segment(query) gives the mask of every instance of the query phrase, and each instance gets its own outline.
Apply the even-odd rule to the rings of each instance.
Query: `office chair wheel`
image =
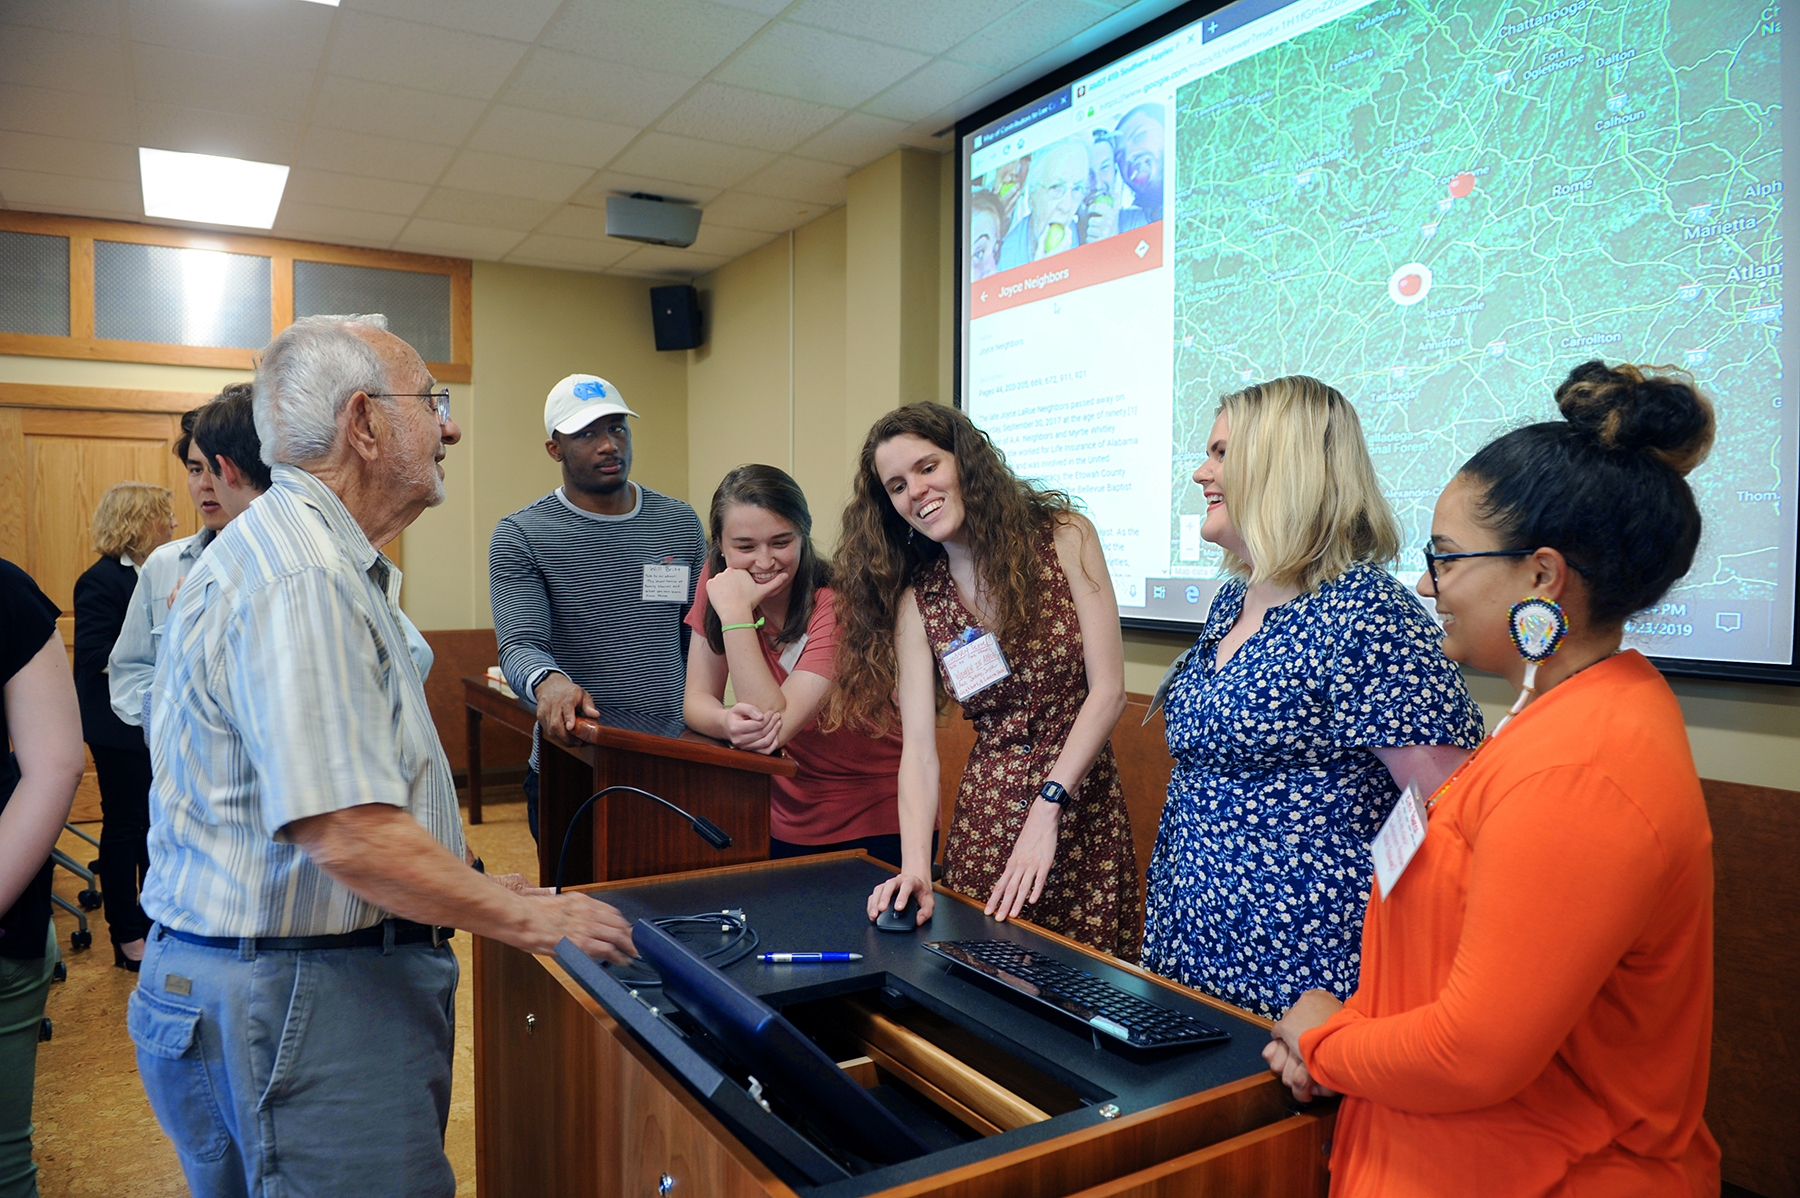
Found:
[[[76,897],[83,910],[92,911],[99,909],[103,901],[102,893],[91,888],[80,891]]]
[[[65,962],[58,960],[53,969],[52,981],[57,983],[66,982],[67,978],[67,967]]]
[[[48,1018],[41,1019],[38,1038],[40,1042],[50,1041],[53,1036],[53,1026],[52,1021]]]
[[[92,930],[82,929],[71,934],[70,940],[73,951],[82,951],[90,948],[92,943]]]

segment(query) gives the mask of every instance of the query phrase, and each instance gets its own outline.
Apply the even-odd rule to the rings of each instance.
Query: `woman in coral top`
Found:
[[[1712,406],[1681,378],[1592,362],[1576,368],[1555,393],[1565,420],[1519,428],[1488,445],[1465,465],[1437,502],[1421,593],[1436,598],[1449,658],[1508,677],[1522,691],[1514,713],[1431,799],[1422,840],[1400,874],[1374,889],[1365,922],[1359,987],[1346,1004],[1317,989],[1302,996],[1276,1026],[1265,1056],[1299,1097],[1343,1093],[1332,1154],[1333,1196],[1718,1195],[1719,1149],[1703,1123],[1711,1035],[1713,883],[1710,828],[1677,701],[1660,675],[1637,651],[1620,651],[1625,618],[1652,605],[1690,568],[1702,522],[1684,475],[1704,458],[1714,433]]]

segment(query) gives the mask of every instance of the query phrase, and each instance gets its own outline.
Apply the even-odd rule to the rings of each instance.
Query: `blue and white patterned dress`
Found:
[[[1392,778],[1370,748],[1444,744],[1473,748],[1482,736],[1482,721],[1456,667],[1440,652],[1441,631],[1419,602],[1385,569],[1358,563],[1333,580],[1266,613],[1261,628],[1217,671],[1217,647],[1242,610],[1246,584],[1233,579],[1216,594],[1198,645],[1167,694],[1165,717],[1174,769],[1149,873],[1143,966],[1266,1016],[1277,1017],[1306,989],[1320,987],[1346,998],[1358,982],[1361,927],[1373,877],[1369,845],[1399,795]]]

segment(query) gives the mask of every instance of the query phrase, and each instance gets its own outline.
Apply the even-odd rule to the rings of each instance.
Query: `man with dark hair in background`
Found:
[[[212,540],[232,517],[218,497],[218,481],[205,456],[193,444],[194,430],[202,412],[237,395],[247,404],[253,385],[245,382],[229,384],[213,400],[181,415],[181,433],[171,450],[186,465],[188,491],[203,525],[195,535],[169,542],[152,552],[141,567],[138,581],[129,603],[123,627],[108,660],[107,675],[111,707],[119,719],[130,725],[147,728],[149,699],[161,631],[177,588]]]

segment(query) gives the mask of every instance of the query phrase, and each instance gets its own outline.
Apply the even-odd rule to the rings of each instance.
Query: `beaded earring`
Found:
[[[1552,657],[1569,630],[1568,620],[1562,608],[1555,601],[1539,596],[1529,596],[1511,606],[1509,613],[1509,634],[1517,650],[1527,663],[1521,692],[1506,716],[1497,724],[1491,735],[1495,735],[1534,698],[1537,666]]]

